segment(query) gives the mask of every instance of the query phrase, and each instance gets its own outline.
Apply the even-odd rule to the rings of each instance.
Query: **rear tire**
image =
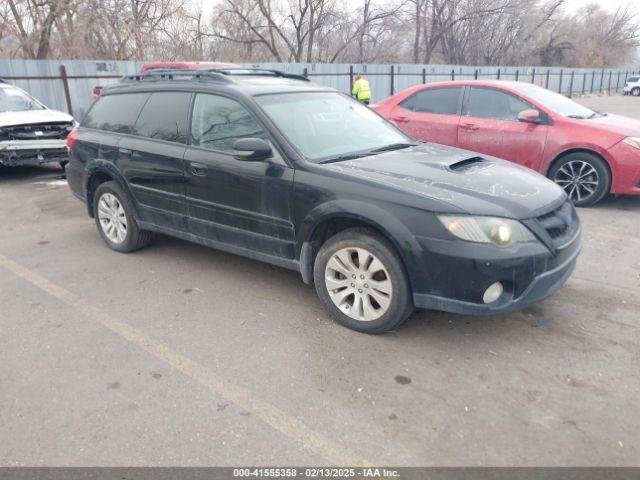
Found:
[[[367,333],[378,333],[396,329],[408,318],[414,308],[412,298],[410,285],[401,260],[390,243],[374,231],[363,228],[351,228],[334,235],[323,244],[315,260],[314,269],[314,280],[317,293],[325,309],[342,325],[354,330]]]
[[[111,249],[122,253],[126,253],[137,250],[149,244],[153,238],[153,233],[148,231],[140,230],[133,214],[134,208],[129,198],[115,182],[109,181],[99,185],[94,194],[93,208],[94,218],[99,232],[105,242]]]
[[[610,192],[611,174],[605,161],[596,155],[588,152],[576,152],[563,157],[553,165],[547,176],[564,189],[575,206],[584,207],[596,204]]]
[[[636,96],[640,96],[640,87],[634,87],[631,91],[631,95]]]

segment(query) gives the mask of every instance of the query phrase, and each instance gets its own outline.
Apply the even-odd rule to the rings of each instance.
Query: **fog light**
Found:
[[[483,300],[485,304],[493,303],[502,295],[503,291],[503,286],[501,282],[495,282],[487,288],[483,295]]]

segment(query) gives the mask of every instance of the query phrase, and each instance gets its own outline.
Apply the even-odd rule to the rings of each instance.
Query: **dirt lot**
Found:
[[[72,197],[58,169],[57,168],[0,170],[0,332],[0,465],[302,465],[374,463],[392,465],[637,465],[640,458],[640,369],[640,198],[610,198],[595,208],[579,210],[584,224],[584,250],[570,282],[549,300],[519,313],[487,318],[474,318],[426,311],[416,312],[401,331],[377,336],[358,334],[334,324],[323,311],[312,287],[303,284],[296,273],[165,237],[146,249],[126,256],[106,249],[81,203]],[[640,117],[640,98],[606,97],[580,100],[593,108]]]

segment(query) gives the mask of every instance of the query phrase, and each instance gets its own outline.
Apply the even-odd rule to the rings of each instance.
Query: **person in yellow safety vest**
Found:
[[[368,81],[358,74],[355,79],[352,91],[352,96],[356,98],[359,101],[367,105],[370,103],[371,97],[371,91],[370,86]]]

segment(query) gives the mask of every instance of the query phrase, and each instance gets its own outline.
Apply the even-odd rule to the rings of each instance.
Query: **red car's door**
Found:
[[[494,88],[470,86],[465,97],[462,115],[459,123],[457,145],[458,147],[506,159],[533,169],[538,170],[542,159],[548,131],[547,118],[545,112],[540,112],[541,123],[537,124],[518,121],[517,117],[520,112],[525,110],[536,109],[533,105],[514,95]]]
[[[460,117],[463,87],[446,87],[426,88],[412,95],[395,106],[390,113],[390,119],[396,123],[400,129],[417,140],[433,142],[456,147],[458,124]]]

